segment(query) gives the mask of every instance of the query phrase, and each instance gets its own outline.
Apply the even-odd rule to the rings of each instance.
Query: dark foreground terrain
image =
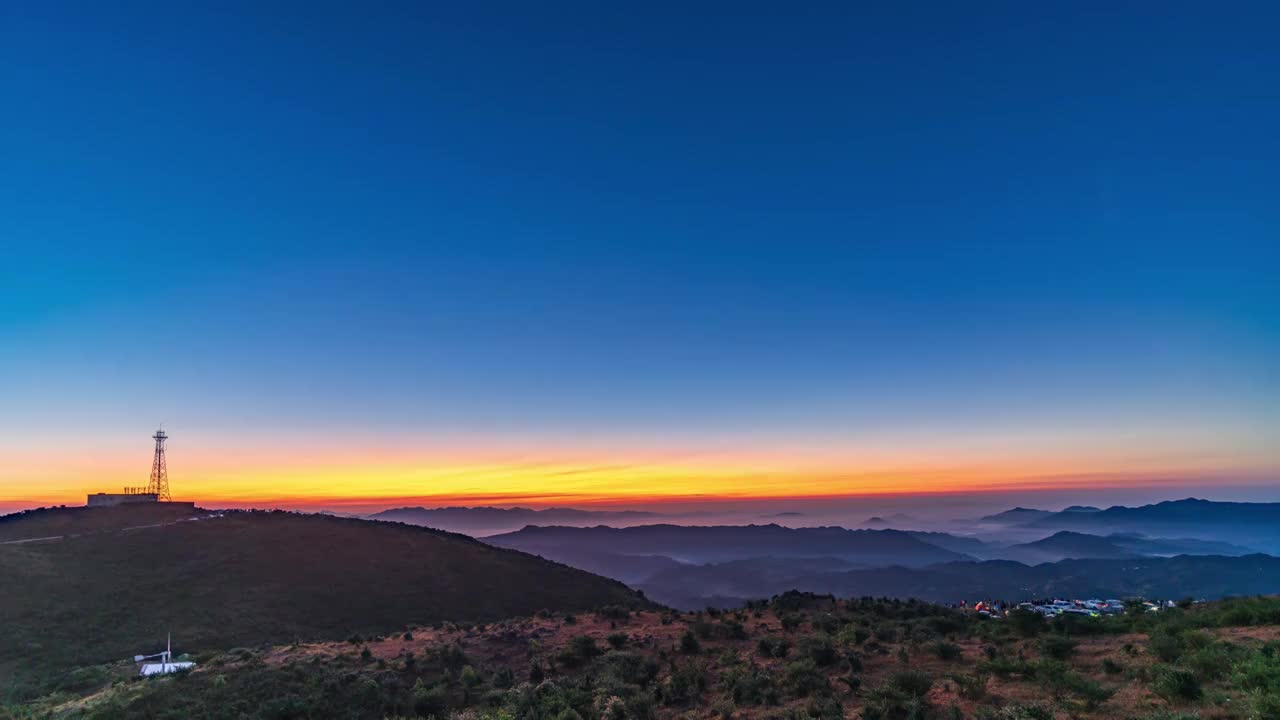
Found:
[[[1192,720],[1272,720],[1280,714],[1280,598],[1248,598],[1107,618],[1046,619],[1025,612],[1000,620],[914,601],[849,600],[790,593],[739,611],[686,613],[606,607],[591,613],[545,614],[493,623],[418,625],[390,635],[353,635],[342,643],[265,645],[194,654],[198,669],[165,678],[139,679],[131,662],[78,669],[67,687],[7,711],[9,717],[90,718],[453,718],[457,720],[679,718],[858,718],[865,720]]]

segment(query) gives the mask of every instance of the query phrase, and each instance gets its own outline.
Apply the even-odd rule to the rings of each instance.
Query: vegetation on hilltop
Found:
[[[199,520],[67,537],[57,541],[0,546],[0,697],[19,698],[60,679],[68,669],[158,651],[171,631],[176,650],[212,650],[268,643],[342,639],[354,633],[366,635],[444,619],[481,621],[530,614],[544,608],[573,612],[608,604],[640,606],[645,600],[622,584],[515,551],[492,547],[467,537],[410,525],[281,512],[229,512]],[[127,515],[136,508],[78,509],[84,526],[98,527],[117,510]],[[31,522],[44,532],[49,523],[37,512],[10,524],[11,528]]]
[[[127,666],[85,668],[80,685],[10,711],[34,717],[139,718],[436,718],[440,720],[619,720],[627,718],[860,718],[864,720],[1208,720],[1266,720],[1280,716],[1280,598],[1251,598],[1101,619],[1066,617],[1051,621],[1026,612],[1001,621],[917,601],[851,599],[788,593],[738,611],[677,613],[610,606],[589,614],[552,614],[482,625],[440,624],[383,637],[354,635],[342,643],[240,649],[201,656],[198,671],[150,681],[129,677]]]
[[[161,523],[169,523],[209,513],[187,504],[175,503],[139,503],[111,507],[91,508],[80,506],[62,506],[27,510],[0,516],[0,543],[54,537],[77,536],[105,532],[119,531],[128,528]]]

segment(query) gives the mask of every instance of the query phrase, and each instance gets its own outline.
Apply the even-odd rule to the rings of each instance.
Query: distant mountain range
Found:
[[[1032,518],[1024,524],[1027,528],[1072,530],[1096,534],[1139,533],[1168,537],[1193,538],[1242,544],[1268,552],[1280,552],[1280,503],[1256,503],[1218,502],[1190,498],[1136,507],[1115,506],[1092,512],[1059,512]]]
[[[659,513],[640,511],[595,511],[566,508],[535,509],[522,507],[505,508],[487,507],[445,507],[441,508],[403,507],[391,509],[368,515],[367,519],[400,522],[477,536],[508,532],[530,525],[560,525],[579,526],[605,524],[623,525],[654,521],[663,517]]]
[[[689,565],[757,557],[836,557],[865,567],[890,564],[920,566],[969,558],[965,555],[921,540],[906,532],[891,530],[851,530],[837,527],[789,528],[774,524],[738,526],[683,526],[664,524],[619,528],[527,527],[519,531],[485,538],[486,542],[537,554],[554,559],[565,557],[563,553],[585,547],[622,556],[661,555]]]
[[[937,602],[971,601],[984,598],[1014,601],[1045,597],[1107,597],[1212,598],[1240,594],[1270,594],[1280,592],[1280,558],[1256,554],[1239,557],[1206,556],[1196,557],[1067,560],[1030,566],[1015,561],[954,562],[920,568],[888,567],[829,572],[778,573],[776,558],[672,569],[658,574],[639,587],[649,598],[678,608],[695,609],[710,605],[730,607],[747,599],[765,597],[792,589],[847,596],[882,596],[920,599]]]
[[[531,527],[486,538],[486,542],[531,553],[622,581],[645,592],[656,601],[687,607],[765,597],[790,588],[827,592],[868,582],[858,593],[909,595],[930,582],[953,581],[941,567],[958,563],[979,576],[956,588],[986,589],[989,594],[1011,594],[1014,590],[1041,587],[1073,587],[1090,579],[1060,575],[1074,565],[1061,565],[1066,560],[1133,561],[1142,569],[1159,566],[1139,561],[1183,558],[1174,556],[1210,556],[1199,566],[1212,573],[1187,594],[1242,593],[1258,584],[1235,584],[1233,558],[1257,555],[1254,546],[1182,534],[1186,526],[1170,520],[1164,529],[1178,532],[1174,537],[1154,537],[1137,531],[1090,533],[1073,530],[1039,530],[1048,535],[1029,542],[1009,544],[943,532],[855,529],[832,527],[788,528],[777,525],[713,526],[643,525],[625,528]],[[1152,512],[1145,508],[1097,510],[1083,505],[1057,513],[1019,507],[995,517],[1022,519],[1023,534],[1054,521],[1092,523],[1106,529],[1105,519],[1122,511]],[[1154,575],[1139,575],[1139,580],[1122,584],[1109,577],[1111,593],[1138,592],[1140,580],[1168,590]],[[921,597],[951,600],[964,599],[940,584]],[[1212,516],[1238,509],[1226,504],[1207,513]],[[832,576],[852,572],[866,573],[852,579]],[[1049,565],[1059,568],[1051,571],[1027,569]],[[1266,517],[1254,506],[1249,517]]]

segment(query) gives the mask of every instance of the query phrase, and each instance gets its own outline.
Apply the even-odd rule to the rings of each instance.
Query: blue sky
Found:
[[[927,2],[894,7],[646,4],[636,6],[492,4],[457,9],[398,4],[219,3],[202,10],[136,2],[120,8],[91,3],[7,8],[0,26],[3,174],[0,184],[0,376],[10,448],[149,429],[161,419],[196,433],[286,426],[304,432],[408,432],[634,440],[685,447],[726,437],[759,442],[910,446],[918,437],[978,437],[1036,444],[1055,434],[1105,444],[1136,428],[1153,429],[1142,452],[1171,452],[1181,441],[1254,468],[1280,465],[1264,438],[1276,429],[1280,354],[1280,170],[1280,58],[1269,30],[1280,18],[1269,4],[1089,4],[1055,10],[1005,2],[977,8]]]

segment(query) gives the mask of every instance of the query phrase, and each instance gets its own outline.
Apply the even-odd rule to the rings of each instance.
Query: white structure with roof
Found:
[[[164,675],[196,667],[196,663],[189,661],[172,662],[171,643],[171,633],[168,639],[166,651],[151,655],[139,655],[134,657],[134,661],[140,664],[140,676]],[[159,658],[160,662],[156,663],[144,661]]]

